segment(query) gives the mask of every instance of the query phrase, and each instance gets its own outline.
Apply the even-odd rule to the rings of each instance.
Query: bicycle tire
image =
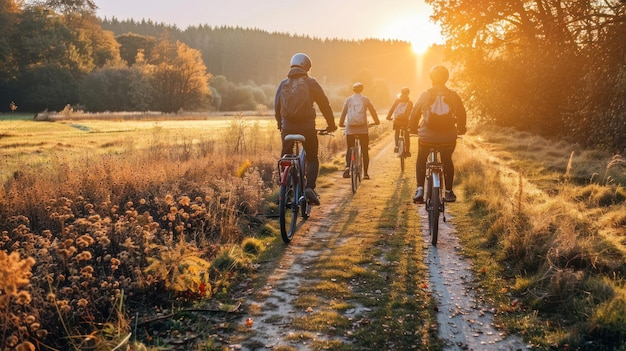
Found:
[[[358,180],[359,184],[362,181],[363,177],[363,155],[361,146],[359,141],[357,139],[357,168]]]
[[[281,236],[285,243],[290,243],[294,235],[296,228],[298,213],[299,201],[298,176],[294,168],[291,167],[285,184],[280,186],[279,201],[279,217]]]
[[[400,159],[401,171],[404,171],[405,169],[405,165],[404,142],[403,138],[400,138],[398,142],[398,156]]]
[[[353,194],[357,192],[356,191],[358,187],[358,169],[357,160],[356,149],[357,148],[353,147],[349,149],[351,154],[350,161],[350,171],[351,185]]]
[[[441,191],[440,187],[432,187],[430,194],[429,205],[429,230],[431,239],[431,243],[434,247],[437,245],[438,237],[439,223],[441,199]]]

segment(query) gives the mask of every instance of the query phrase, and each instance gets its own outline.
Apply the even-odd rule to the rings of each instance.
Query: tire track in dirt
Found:
[[[299,341],[297,331],[290,328],[291,319],[308,313],[291,305],[298,296],[298,288],[315,283],[305,279],[303,272],[312,266],[335,245],[341,245],[341,230],[335,221],[340,220],[338,214],[353,198],[348,180],[341,178],[340,172],[331,176],[332,186],[319,189],[322,205],[313,209],[311,217],[297,232],[292,243],[287,247],[267,279],[265,286],[251,295],[246,303],[249,311],[254,311],[254,324],[246,335],[233,336],[230,348],[237,350],[271,350],[280,345],[286,345],[296,350],[311,350],[306,341]],[[438,247],[430,246],[425,210],[421,204],[410,216],[420,215],[421,219],[411,221],[409,231],[422,236],[424,262],[429,271],[428,289],[438,303],[437,319],[439,336],[444,341],[444,350],[524,350],[528,348],[520,337],[504,335],[493,323],[493,311],[474,289],[471,263],[461,255],[460,245],[451,222],[441,224]],[[367,181],[359,188],[360,192],[375,192],[375,182],[407,182],[414,184],[414,165],[416,153],[408,160],[405,174],[398,180],[399,162],[392,152],[393,135],[389,135],[378,141],[370,150],[372,180]],[[346,314],[355,315],[363,312],[358,309],[347,310]],[[321,339],[331,338],[323,333],[317,333],[315,337]],[[416,138],[411,149],[416,150]],[[376,194],[376,196],[391,196],[391,194]],[[334,245],[317,245],[322,242]]]

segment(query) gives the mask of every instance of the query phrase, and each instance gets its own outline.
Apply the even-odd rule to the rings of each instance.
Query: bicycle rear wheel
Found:
[[[357,157],[358,157],[356,148],[353,146],[350,150],[351,154],[350,161],[350,174],[352,190],[353,193],[356,193],[357,187],[358,189],[359,175],[358,164]]]
[[[430,189],[428,198],[426,204],[428,212],[429,232],[431,239],[431,243],[434,247],[437,245],[439,224],[440,210],[441,188],[433,186],[432,182],[429,182]]]
[[[400,159],[401,171],[404,171],[405,169],[405,161],[404,146],[404,142],[403,138],[400,138],[398,142],[398,156]]]
[[[279,217],[281,236],[285,243],[289,243],[292,239],[296,229],[299,205],[299,196],[300,191],[296,171],[292,166],[291,168],[285,184],[280,186],[279,201]]]

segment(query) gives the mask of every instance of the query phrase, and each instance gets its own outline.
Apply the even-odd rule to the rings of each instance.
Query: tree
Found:
[[[72,13],[93,15],[98,7],[97,6],[94,1],[90,0],[46,0],[42,3],[47,7],[65,14]]]
[[[624,54],[623,35],[612,52],[598,50],[598,45],[605,45],[607,37],[615,27],[623,26],[626,2],[622,1],[608,0],[571,1],[567,0],[460,0],[453,2],[442,0],[426,0],[434,9],[433,19],[440,23],[446,37],[449,58],[458,65],[459,69],[454,78],[463,82],[462,89],[472,109],[484,119],[502,125],[512,126],[550,136],[572,137],[572,130],[564,127],[577,112],[572,111],[572,102],[580,100],[580,92],[588,83],[588,72],[592,65],[602,66],[599,71],[620,72],[624,66]],[[598,53],[605,56],[598,59]]]
[[[155,96],[156,109],[166,112],[177,112],[182,109],[189,109],[194,110],[208,107],[210,91],[209,86],[209,80],[210,76],[202,60],[200,52],[179,41],[172,42],[165,38],[158,42],[149,60],[150,74]]]
[[[123,60],[127,62],[127,64],[132,66],[136,61],[137,55],[139,54],[150,57],[156,44],[156,38],[149,36],[144,36],[133,33],[126,33],[115,37],[116,41],[120,44],[120,55]]]

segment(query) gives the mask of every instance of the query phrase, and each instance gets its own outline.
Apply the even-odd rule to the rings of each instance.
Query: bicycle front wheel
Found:
[[[429,217],[429,231],[431,239],[431,243],[433,246],[437,246],[439,223],[441,199],[441,191],[440,187],[432,187],[429,198],[427,204],[428,213]]]
[[[297,175],[294,168],[292,167],[288,176],[285,184],[280,186],[279,201],[279,217],[281,236],[285,243],[289,243],[292,239],[296,229],[299,205],[299,193]]]

